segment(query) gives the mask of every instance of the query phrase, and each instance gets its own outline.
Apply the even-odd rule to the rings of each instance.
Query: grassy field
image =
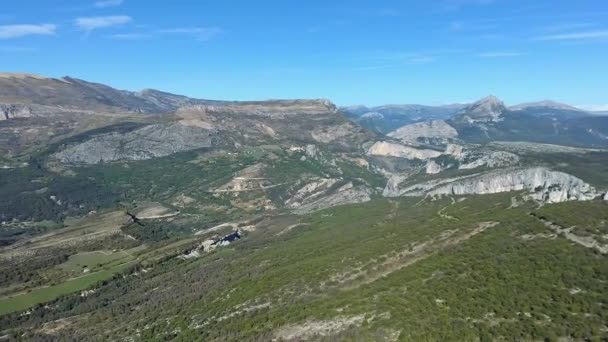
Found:
[[[73,255],[69,257],[68,261],[58,266],[60,268],[65,271],[72,272],[78,272],[82,273],[85,268],[93,272],[107,264],[119,261],[129,261],[134,258],[126,251],[94,251],[92,252],[84,252]]]
[[[104,270],[92,273],[72,279],[57,285],[35,289],[30,292],[12,297],[0,299],[0,315],[6,314],[11,312],[24,310],[39,304],[51,301],[63,295],[88,289],[92,287],[101,281],[111,279],[116,273],[120,272],[133,265],[135,262],[127,262]]]

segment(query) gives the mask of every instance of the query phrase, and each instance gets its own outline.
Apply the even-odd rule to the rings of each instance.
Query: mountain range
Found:
[[[493,95],[470,104],[445,106],[398,105],[340,108],[326,99],[220,101],[197,99],[156,90],[128,91],[69,77],[57,79],[27,74],[4,73],[0,75],[0,340],[196,340],[263,341],[340,340],[479,340],[536,339],[549,335],[569,339],[589,339],[605,335],[606,278],[608,181],[608,119],[551,100],[508,107]]]
[[[577,146],[606,146],[608,142],[608,118],[599,113],[589,112],[569,105],[548,100],[521,104],[508,107],[501,100],[494,96],[489,96],[474,103],[463,105],[440,106],[436,107],[415,105],[389,106],[370,108],[359,106],[341,108],[351,120],[371,130],[387,134],[409,124],[434,120],[444,120],[455,128],[463,140],[471,142],[486,142],[494,140],[515,141],[529,141]]]

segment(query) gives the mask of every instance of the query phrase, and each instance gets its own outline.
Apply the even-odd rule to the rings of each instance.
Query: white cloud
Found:
[[[22,37],[30,35],[54,35],[56,31],[56,25],[50,24],[21,24],[19,25],[6,25],[0,26],[0,39],[6,39]]]
[[[185,28],[175,28],[158,30],[157,33],[170,34],[177,34],[186,35],[194,37],[198,40],[203,41],[208,41],[214,38],[223,32],[222,28],[214,27],[187,27]]]
[[[76,26],[85,31],[91,31],[96,29],[109,27],[127,24],[132,21],[131,17],[123,15],[119,15],[117,16],[110,16],[88,17],[81,17],[77,18],[75,22]]]
[[[519,52],[498,51],[494,51],[496,52],[487,52],[479,54],[478,57],[483,58],[499,58],[516,57],[525,55],[525,53]]]
[[[608,30],[598,30],[594,31],[575,32],[559,34],[539,36],[532,39],[534,40],[545,41],[565,41],[580,40],[597,39],[608,38]]]
[[[98,8],[103,8],[117,6],[121,5],[123,2],[123,0],[101,0],[96,2],[95,2],[94,6]]]

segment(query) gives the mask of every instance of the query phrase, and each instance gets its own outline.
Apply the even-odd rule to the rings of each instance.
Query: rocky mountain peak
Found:
[[[485,121],[500,121],[500,117],[507,111],[507,109],[503,101],[496,97],[497,96],[490,95],[466,107],[461,111],[460,116],[470,122]]]

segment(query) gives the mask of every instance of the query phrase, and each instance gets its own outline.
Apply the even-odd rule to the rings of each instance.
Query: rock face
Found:
[[[371,201],[372,190],[364,186],[354,186],[352,182],[344,182],[338,179],[317,179],[307,184],[296,192],[290,199],[286,201],[286,207],[293,209],[296,214],[303,214],[340,205],[355,203],[361,203]]]
[[[416,159],[425,160],[437,157],[443,153],[438,151],[427,149],[420,149],[400,144],[389,142],[384,141],[380,142],[377,142],[369,148],[367,155],[383,156],[396,157],[410,159]]]
[[[486,153],[481,153],[469,152],[461,157],[461,164],[459,165],[459,169],[473,169],[481,167],[495,168],[513,166],[518,164],[520,160],[518,156],[509,152],[497,151]]]
[[[573,200],[590,200],[596,198],[598,195],[593,187],[581,180],[565,173],[554,171],[541,167],[524,169],[508,169],[470,176],[429,181],[417,184],[401,189],[394,186],[390,189],[385,189],[385,195],[391,197],[403,195],[408,196],[427,196],[488,194],[503,192],[518,191],[526,190],[530,192],[533,199],[539,200],[550,203],[555,203]]]
[[[318,143],[338,145],[345,149],[360,150],[360,145],[372,139],[374,135],[358,126],[339,113],[333,104],[325,100],[292,100],[274,101],[240,102],[217,106],[193,106],[182,108],[174,113],[177,117],[202,127],[214,127],[223,134],[230,135],[242,145],[253,145],[267,143],[269,138],[277,140],[284,139],[290,139],[304,143],[316,144]]]
[[[441,172],[443,170],[442,167],[433,160],[429,160],[426,165],[426,169],[425,170],[427,174],[437,174]]]
[[[382,120],[384,119],[384,115],[380,113],[376,112],[369,112],[364,114],[359,118],[364,119],[373,119]]]
[[[182,108],[185,111],[197,111],[206,114],[222,113],[223,114],[243,114],[259,116],[271,118],[283,118],[296,115],[311,115],[333,113],[337,113],[338,111],[336,106],[328,100],[321,99],[315,100],[280,100],[258,101],[234,102],[228,102],[211,105],[196,105]]]
[[[30,108],[24,105],[18,104],[6,104],[0,103],[0,120],[8,120],[13,118],[32,117],[32,112]]]
[[[53,155],[53,159],[70,164],[96,164],[102,162],[125,161],[142,160],[165,156],[175,153],[212,146],[212,137],[214,132],[202,128],[186,126],[179,123],[175,123],[167,125],[154,124],[125,133],[115,132],[96,136],[89,140],[69,147]]]
[[[391,137],[404,141],[415,142],[420,138],[454,139],[458,137],[458,131],[441,119],[428,122],[422,122],[409,125],[400,128],[388,134]]]

